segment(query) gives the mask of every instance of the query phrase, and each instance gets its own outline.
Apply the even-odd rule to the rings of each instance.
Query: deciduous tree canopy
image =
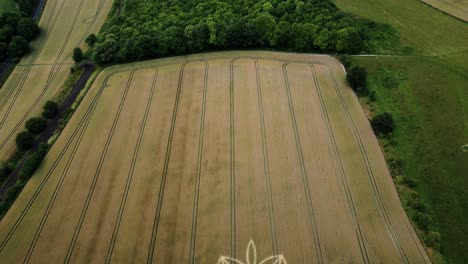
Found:
[[[8,58],[18,58],[24,55],[29,50],[29,46],[28,42],[35,38],[39,32],[39,29],[37,25],[31,18],[27,17],[23,17],[18,14],[6,13],[0,16],[0,62]]]
[[[94,48],[93,59],[100,63],[111,63],[212,50],[227,49],[243,49],[272,48],[282,50],[305,52],[326,52],[357,53],[367,49],[370,42],[380,41],[369,33],[371,28],[382,34],[394,35],[393,31],[382,26],[340,11],[330,0],[245,0],[241,1],[215,0],[145,0],[126,0],[124,9],[118,11],[111,17],[99,36]]]

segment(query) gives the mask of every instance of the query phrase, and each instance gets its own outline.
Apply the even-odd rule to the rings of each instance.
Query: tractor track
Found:
[[[360,224],[358,219],[354,202],[347,178],[346,174],[339,151],[337,143],[335,138],[335,134],[331,125],[330,119],[323,96],[322,92],[321,87],[317,79],[315,68],[313,64],[308,64],[312,74],[316,88],[316,92],[320,102],[322,113],[326,121],[328,133],[333,149],[333,153],[337,159],[338,166],[340,170],[340,176],[339,180],[344,188],[346,194],[346,198],[353,222],[355,226],[356,237],[358,241],[361,254],[364,263],[371,263],[368,255],[364,237],[362,233]]]
[[[309,177],[305,165],[300,138],[299,132],[298,131],[296,118],[290,88],[290,84],[287,72],[287,67],[288,63],[284,63],[282,67],[284,80],[287,93],[288,100],[288,104],[290,112],[291,121],[295,137],[296,148],[300,163],[304,192],[306,197],[306,201],[308,210],[309,221],[316,248],[316,255],[318,263],[323,263],[323,258],[321,250],[320,237],[319,239],[318,232],[314,210],[313,201],[310,189],[310,184],[308,179]]]
[[[373,195],[375,199],[381,215],[384,221],[386,227],[394,245],[398,252],[401,258],[404,263],[409,263],[408,258],[397,236],[382,200],[381,193],[376,183],[375,176],[366,151],[359,132],[357,129],[353,119],[345,102],[341,92],[338,87],[336,79],[331,69],[327,66],[326,68],[332,80],[335,91],[340,101],[340,103],[345,113],[348,124],[352,131],[354,139],[358,145],[364,164],[366,168],[368,178],[373,191]]]
[[[108,81],[114,74],[109,74],[105,79],[100,89],[95,96],[87,110],[75,129],[57,158],[52,165],[50,169],[45,176],[41,182],[31,198],[10,230],[0,245],[0,253],[3,251],[6,245],[16,231],[19,226],[22,222],[24,218],[42,190],[47,183],[69,148],[78,134],[78,137],[82,127],[83,125],[85,131],[88,126],[90,116],[94,113],[94,109],[98,103],[98,102],[103,91],[106,86]],[[58,191],[61,187],[57,184],[56,190]],[[80,133],[85,133],[83,131]],[[74,155],[74,153],[71,154]]]
[[[235,178],[235,118],[234,113],[235,109],[234,94],[234,63],[240,58],[235,58],[230,61],[230,216],[231,226],[230,231],[231,241],[231,249],[230,256],[236,259],[236,242],[237,238],[236,229],[236,220],[235,187],[236,183]]]
[[[61,62],[59,61],[63,54],[65,49],[69,45],[69,40],[74,29],[79,15],[80,15],[83,6],[84,0],[81,0],[70,29],[69,29],[65,40],[53,64],[43,89],[30,108],[26,112],[20,120],[10,132],[0,145],[0,150],[3,148],[15,133],[24,121],[34,109],[48,90],[62,68],[66,63],[67,58],[71,56],[71,53],[63,58]],[[0,129],[1,129],[21,92],[32,68],[35,64],[29,64],[23,72],[27,71],[18,81],[11,90],[11,92],[3,102],[7,102],[13,90],[17,91],[0,123]],[[102,7],[105,2],[104,0],[100,0],[95,16],[88,26],[86,31],[82,36],[77,45],[78,47],[82,43],[92,27],[101,11]],[[54,28],[58,18],[62,11],[65,1],[60,5],[59,13],[54,19],[51,30]],[[42,50],[50,35],[50,33],[46,35],[46,39],[40,45],[39,49]],[[30,62],[34,63],[40,54],[40,52],[38,51]],[[1,105],[0,112],[4,104]],[[16,88],[19,84],[20,88]]]
[[[155,93],[155,89],[159,74],[159,69],[155,67],[154,72],[155,70],[149,98],[146,106],[144,115],[136,145],[133,153],[132,158],[131,166],[129,170],[123,196],[120,204],[118,214],[114,226],[110,244],[106,256],[105,263],[111,263],[113,252],[117,238],[127,199],[133,176],[134,176],[135,165],[138,158],[140,148],[147,122],[153,98]]]
[[[264,174],[267,190],[268,208],[269,214],[270,234],[272,241],[272,251],[273,255],[278,255],[278,246],[276,232],[276,225],[274,217],[274,208],[272,194],[272,188],[269,165],[268,150],[267,141],[266,137],[263,101],[261,81],[260,78],[260,71],[259,66],[258,59],[254,58],[255,65],[256,69],[256,83],[260,121],[259,119],[261,129],[264,170]]]
[[[205,65],[204,80],[203,94],[202,101],[202,110],[200,120],[199,136],[198,153],[197,160],[195,185],[194,198],[192,210],[192,223],[190,243],[189,256],[189,264],[195,263],[196,240],[197,236],[198,211],[199,195],[200,184],[202,173],[202,160],[203,156],[204,136],[205,119],[206,109],[206,100],[208,81],[209,64],[205,59],[203,61]]]
[[[410,263],[393,227],[389,216],[384,205],[381,193],[376,181],[372,166],[358,130],[344,99],[330,65],[318,61],[269,59],[273,61],[283,62],[283,73],[288,99],[290,113],[296,141],[296,149],[299,156],[309,212],[309,219],[314,232],[314,240],[317,246],[317,259],[322,263],[321,249],[314,216],[310,214],[313,207],[307,174],[305,168],[301,145],[295,117],[294,109],[287,71],[287,66],[292,63],[304,64],[309,66],[314,81],[331,142],[340,170],[340,181],[345,191],[347,201],[355,227],[356,235],[364,263],[370,263],[365,241],[361,229],[351,191],[340,155],[334,132],[332,127],[316,72],[315,65],[320,65],[328,71],[348,124],[352,131],[354,139],[358,145],[371,187],[380,213],[395,247],[404,263]],[[235,164],[234,83],[234,61],[245,58],[254,60],[256,69],[258,101],[262,125],[262,144],[264,155],[264,166],[268,166],[268,159],[265,154],[267,150],[263,116],[263,101],[259,75],[258,58],[246,57],[238,57],[230,61],[230,126],[231,164],[230,178],[231,186],[230,195],[231,217],[231,256],[235,258],[236,252]],[[185,66],[191,62],[202,61],[207,65],[205,69],[205,84],[203,96],[203,107],[200,127],[200,131],[204,130],[204,113],[206,109],[206,99],[207,75],[209,64],[206,60],[193,59],[185,61],[180,67],[179,79],[169,135],[166,150],[164,166],[158,198],[147,262],[152,263],[154,255],[164,195],[166,178],[170,161],[173,138],[183,83]],[[103,90],[109,79],[114,73],[108,75],[64,148],[21,214],[0,245],[1,253],[14,234],[41,191],[46,184],[68,149],[78,135],[78,140],[74,147],[65,169],[67,171],[90,121]],[[103,151],[93,183],[81,215],[80,220],[69,248],[65,262],[69,262],[90,202],[98,178],[120,114],[121,106],[119,106],[119,111],[114,119],[114,123]],[[110,263],[119,228],[130,186],[132,177],[142,138],[142,131],[146,125],[147,114],[146,109],[143,123],[132,160],[131,171],[128,176],[126,185],[108,252],[106,263]],[[199,189],[201,173],[201,163],[203,147],[203,132],[201,132],[199,140],[196,182],[195,188],[191,238],[189,263],[194,263]],[[46,220],[67,173],[62,174],[29,249],[25,262],[29,261]],[[270,231],[275,230],[274,223],[271,193],[271,186],[267,189],[270,209]],[[427,262],[415,236],[406,219],[405,224],[423,259]],[[127,94],[135,68],[128,82],[125,94],[121,102],[122,106]],[[276,234],[272,242],[273,252],[277,254]],[[270,179],[266,178],[267,184],[271,184]]]
[[[85,218],[98,180],[101,173],[102,168],[106,158],[108,150],[113,138],[118,122],[130,88],[134,74],[136,70],[134,69],[130,74],[124,93],[122,97],[116,114],[114,118],[112,126],[101,154],[91,185],[86,198],[85,203],[81,211],[80,217],[72,238],[65,258],[64,263],[69,263],[71,259],[73,252]]]
[[[180,97],[182,86],[184,72],[186,65],[196,60],[187,61],[182,64],[180,68],[179,77],[176,95],[169,134],[167,144],[165,157],[163,170],[162,174],[160,187],[158,195],[157,204],[157,208],[155,213],[152,231],[150,244],[147,259],[147,263],[152,263],[153,261],[154,252],[156,247],[156,241],[159,229],[160,216],[164,197],[165,187],[171,153],[173,138],[179,105]]]
[[[50,35],[50,31],[55,27],[55,23],[63,8],[65,2],[63,2],[59,8],[57,16],[54,17],[56,7],[58,0],[53,3],[51,14],[48,18],[45,26],[46,30],[44,34],[39,37],[37,50],[39,52],[34,53],[28,63],[28,65],[34,63],[37,59],[41,50],[42,50]],[[26,79],[30,72],[30,68],[26,67],[20,74],[19,78],[15,82],[12,87],[7,93],[3,100],[0,104],[0,112],[2,111],[5,105],[13,93],[20,82],[24,82],[24,79]],[[52,23],[52,26],[49,24]]]

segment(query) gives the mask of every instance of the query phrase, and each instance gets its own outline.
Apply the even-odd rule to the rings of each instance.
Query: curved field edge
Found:
[[[341,65],[334,58],[327,56],[296,54],[290,54],[266,52],[226,52],[202,54],[171,58],[142,62],[114,66],[104,69],[96,79],[81,105],[77,111],[78,116],[82,115],[81,110],[87,103],[98,91],[95,87],[100,86],[104,83],[108,76],[118,72],[126,72],[149,68],[157,66],[161,67],[167,65],[179,64],[190,61],[205,60],[226,59],[238,57],[249,57],[269,60],[302,61],[305,63],[312,61],[319,61],[333,68],[333,70],[339,77],[340,88],[347,87],[344,83],[344,74]],[[361,123],[367,121],[364,114],[350,88],[342,91],[345,94],[344,101],[351,109],[353,118],[358,118]],[[5,218],[10,220],[3,221],[2,224],[14,220],[13,211],[21,210],[20,200],[25,200],[30,194],[41,179],[41,177],[34,177],[21,195],[14,207]],[[400,203],[386,166],[384,175],[377,175],[378,179],[378,185],[382,184],[382,181],[386,182],[384,188],[386,192],[394,193],[391,195],[399,208]],[[378,153],[376,157],[380,164],[385,166],[378,144],[368,124],[365,129],[359,128],[360,132],[364,133],[366,138],[370,138],[373,152],[377,149]],[[73,128],[65,128],[63,135],[59,137],[58,141],[54,146],[55,149],[60,148],[60,140],[65,137],[66,131]],[[67,127],[74,126],[76,122],[72,121],[76,118],[74,116]],[[49,155],[42,170],[46,167],[51,155]],[[4,237],[5,228],[0,234]],[[415,233],[410,227],[409,232]],[[51,153],[57,152],[52,148]],[[40,170],[38,174],[43,176]],[[384,204],[390,201],[383,201]],[[368,145],[363,147],[367,149]]]
[[[397,119],[397,130],[394,134],[397,147],[388,154],[403,160],[405,175],[418,183],[416,189],[434,212],[433,222],[441,237],[440,244],[441,253],[448,263],[465,263],[468,259],[468,243],[466,243],[468,207],[465,197],[468,186],[466,174],[467,168],[466,155],[459,148],[468,142],[467,88],[468,51],[466,45],[468,37],[468,24],[443,13],[417,0],[383,0],[370,2],[361,0],[333,0],[340,9],[377,21],[391,25],[400,33],[402,42],[414,48],[415,56],[385,57],[376,55],[367,57],[353,57],[357,65],[368,67],[370,87],[376,91],[377,101],[374,107],[377,114],[383,111],[390,112]],[[404,71],[402,86],[389,89],[382,85],[382,68],[397,75]],[[413,67],[404,67],[408,64]]]
[[[459,19],[465,22],[468,22],[468,1],[464,0],[459,0],[463,3],[457,3],[457,1],[455,0],[447,0],[443,1],[439,0],[420,0],[424,3],[430,6],[439,11],[444,13],[457,19]]]

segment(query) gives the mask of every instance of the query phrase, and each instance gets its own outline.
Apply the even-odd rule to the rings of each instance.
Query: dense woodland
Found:
[[[320,52],[357,53],[370,50],[380,42],[397,39],[396,34],[389,27],[362,19],[340,11],[330,0],[260,0],[240,0],[236,1],[218,0],[127,0],[117,2],[114,14],[110,17],[93,48],[93,60],[102,63],[112,63],[213,50],[234,49],[272,49],[301,52]]]

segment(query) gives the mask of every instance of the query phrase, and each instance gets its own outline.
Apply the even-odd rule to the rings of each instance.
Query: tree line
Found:
[[[330,0],[259,0],[241,0],[237,1],[219,0],[150,0],[146,1],[126,0],[123,9],[113,14],[107,21],[93,46],[92,55],[93,60],[100,63],[112,63],[214,50],[233,49],[274,49],[287,51],[306,52],[357,53],[367,50],[386,35],[395,34],[390,28],[341,11]]]
[[[5,13],[0,16],[0,62],[8,58],[20,58],[30,50],[29,42],[35,38],[39,34],[39,29],[35,21],[31,18],[24,15],[17,14],[11,13]]]

